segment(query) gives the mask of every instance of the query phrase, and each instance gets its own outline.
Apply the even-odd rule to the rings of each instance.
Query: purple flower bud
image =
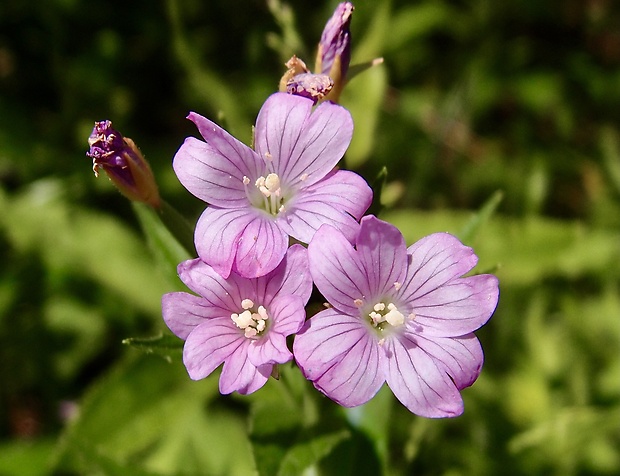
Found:
[[[96,122],[88,141],[90,148],[86,155],[93,159],[93,171],[98,177],[100,167],[104,170],[110,179],[115,185],[128,199],[145,203],[157,208],[160,204],[160,199],[155,180],[150,167],[135,144],[131,139],[123,137],[120,133],[113,129],[110,120]]]
[[[327,23],[322,34],[318,50],[316,65],[316,71],[330,76],[337,85],[343,82],[346,76],[349,65],[351,53],[351,45],[350,24],[351,18],[354,8],[353,4],[349,2],[343,2],[338,5],[332,16]]]
[[[332,90],[334,83],[332,79],[327,74],[321,74],[303,73],[295,76],[286,83],[286,93],[297,95],[308,98],[313,100],[315,104],[328,94]]]

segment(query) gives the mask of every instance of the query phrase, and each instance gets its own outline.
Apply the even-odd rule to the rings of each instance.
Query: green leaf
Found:
[[[458,235],[463,242],[467,243],[471,242],[482,226],[489,221],[490,217],[494,214],[502,200],[504,195],[502,191],[496,191],[484,204],[478,212],[474,215],[469,220]]]
[[[285,454],[281,462],[279,470],[277,474],[280,476],[296,476],[302,474],[304,470],[316,464],[333,451],[336,446],[350,437],[350,433],[347,429],[320,435],[312,438],[307,441],[292,446]]]
[[[1,474],[4,476],[37,476],[49,473],[49,464],[55,445],[53,441],[45,439],[30,441],[24,441],[14,440],[0,444],[0,462]]]
[[[371,188],[373,192],[373,199],[371,205],[368,210],[366,214],[371,214],[377,216],[380,214],[384,207],[381,202],[382,197],[382,193],[387,182],[388,173],[387,169],[384,165],[371,184]]]
[[[169,279],[170,285],[181,288],[176,271],[178,264],[192,257],[190,253],[194,251],[193,236],[193,230],[185,220],[169,205],[163,202],[161,212],[157,212],[153,208],[137,202],[131,202],[138,218],[148,243],[164,275]]]
[[[70,204],[65,199],[66,186],[61,180],[45,179],[34,183],[14,197],[0,204],[0,227],[5,227],[7,239],[18,251],[40,255],[48,270],[61,274],[87,278],[117,294],[127,305],[159,316],[161,296],[168,288],[162,276],[156,272],[154,264],[141,239],[125,224],[117,218]]]
[[[244,475],[254,474],[249,443],[245,433],[245,416],[243,411],[235,411],[218,404],[218,379],[217,374],[198,382],[190,380],[181,364],[169,364],[165,360],[142,354],[134,354],[122,362],[110,373],[93,386],[81,403],[79,416],[67,429],[63,436],[55,469],[58,474],[90,474],[110,468],[119,474],[175,474]]]
[[[183,341],[180,339],[172,335],[162,333],[158,336],[142,338],[127,338],[122,341],[123,344],[133,347],[147,354],[155,354],[160,355],[169,360],[173,356],[177,357],[181,355],[183,347]]]

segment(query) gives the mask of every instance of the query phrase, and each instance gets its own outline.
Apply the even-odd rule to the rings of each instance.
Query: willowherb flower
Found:
[[[308,248],[310,268],[315,284],[331,305],[308,320],[295,339],[293,350],[296,359],[305,376],[322,392],[343,406],[357,406],[370,400],[385,382],[401,402],[412,412],[425,417],[448,417],[462,414],[463,406],[460,390],[472,384],[478,376],[483,362],[481,345],[473,332],[484,324],[494,312],[499,297],[498,280],[492,275],[461,277],[476,265],[477,259],[471,248],[465,246],[449,233],[439,233],[428,236],[407,248],[403,236],[395,227],[372,216],[363,217],[355,248],[335,229],[326,225],[316,233]]]
[[[130,200],[146,203],[156,208],[160,206],[160,199],[155,179],[148,163],[132,140],[124,137],[112,127],[111,120],[97,121],[88,140],[90,148],[86,155],[93,159],[93,171],[98,177],[99,169],[103,169],[114,184]]]
[[[312,283],[308,268],[307,251],[300,245],[292,245],[277,268],[267,275],[252,279],[243,278],[233,273],[225,280],[214,269],[199,259],[190,260],[179,264],[178,272],[181,279],[195,295],[183,292],[166,293],[162,299],[162,310],[164,320],[173,333],[184,340],[183,361],[191,378],[195,380],[205,378],[223,363],[219,384],[220,392],[224,395],[235,391],[242,394],[249,394],[261,388],[267,381],[276,365],[290,361],[293,357],[286,344],[286,337],[298,331],[303,324],[305,317],[305,307],[312,289]]]
[[[225,278],[233,271],[244,277],[256,277],[268,273],[279,264],[289,244],[289,236],[303,243],[309,243],[316,230],[323,224],[330,224],[342,232],[349,240],[353,240],[359,229],[359,220],[370,204],[373,192],[363,179],[353,172],[333,169],[346,151],[352,137],[353,123],[348,110],[331,103],[324,103],[313,109],[313,101],[284,93],[276,93],[269,97],[259,112],[254,132],[254,150],[240,142],[214,123],[193,112],[188,117],[195,123],[204,139],[187,138],[175,156],[173,165],[180,182],[192,193],[209,204],[199,219],[195,231],[195,243],[198,255]]]

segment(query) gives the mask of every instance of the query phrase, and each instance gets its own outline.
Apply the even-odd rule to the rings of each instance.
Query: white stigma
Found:
[[[241,314],[233,313],[231,314],[231,318],[238,328],[244,330],[244,335],[247,339],[253,337],[261,333],[266,329],[267,321],[269,318],[268,314],[264,306],[259,306],[254,312],[252,311],[255,307],[254,302],[248,298],[241,301],[241,306],[244,310]]]

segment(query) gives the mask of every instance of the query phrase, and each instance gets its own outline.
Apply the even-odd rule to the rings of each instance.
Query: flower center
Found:
[[[253,301],[249,299],[242,299],[241,306],[244,311],[238,314],[234,313],[231,314],[231,318],[238,328],[244,330],[245,337],[250,338],[262,335],[267,327],[267,321],[269,317],[266,310],[263,306],[256,307]]]
[[[247,184],[248,186],[251,180],[247,177],[242,178],[245,186],[246,186],[246,192],[252,203],[256,206],[265,210],[274,217],[285,210],[284,202],[285,198],[281,187],[280,178],[276,173],[269,173],[266,177],[262,176],[255,181],[255,186],[259,193],[259,200],[252,200],[250,197],[251,193],[247,189]]]
[[[382,331],[389,327],[396,327],[402,325],[405,321],[405,317],[398,309],[396,305],[391,302],[388,303],[380,302],[375,304],[372,311],[367,315],[372,326]]]

